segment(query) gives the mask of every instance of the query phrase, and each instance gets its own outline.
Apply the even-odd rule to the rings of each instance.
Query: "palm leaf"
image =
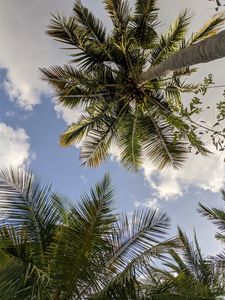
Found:
[[[91,131],[96,129],[97,128],[101,128],[101,125],[102,127],[104,119],[106,122],[107,118],[107,114],[111,111],[111,105],[106,103],[100,103],[94,105],[94,111],[90,107],[86,110],[90,111],[85,115],[82,115],[78,121],[79,122],[73,123],[71,124],[66,131],[62,134],[60,138],[60,142],[61,146],[66,147],[76,142],[78,143],[85,139]]]
[[[225,211],[221,208],[210,208],[200,203],[199,202],[199,207],[198,211],[205,217],[206,217],[210,220],[216,225],[218,229],[224,232],[225,230]]]
[[[48,292],[46,288],[50,278],[48,273],[45,269],[46,267],[33,255],[38,253],[34,252],[35,248],[33,244],[34,242],[27,231],[25,227],[20,229],[16,229],[12,227],[7,227],[1,228],[1,234],[0,243],[4,242],[4,246],[1,251],[4,255],[1,259],[6,256],[10,257],[10,260],[7,259],[7,264],[4,265],[4,268],[0,269],[0,292],[1,296],[7,297],[3,299],[13,299],[16,294],[19,299],[28,299],[32,298],[34,293],[37,294],[42,294],[44,298]],[[11,274],[14,272],[16,274]]]
[[[174,86],[172,82],[171,84],[168,84],[165,89],[165,95],[167,99],[167,101],[171,107],[175,107],[179,112],[182,106],[180,90],[178,86],[175,85]]]
[[[156,210],[150,210],[146,211],[140,210],[136,210],[132,216],[131,222],[128,221],[127,215],[123,215],[118,223],[118,232],[114,237],[114,253],[109,262],[107,263],[110,265],[112,264],[121,270],[123,270],[130,263],[136,258],[142,256],[145,251],[149,250],[153,247],[162,240],[165,236],[169,227],[170,221],[167,215],[158,213]]]
[[[176,134],[173,132],[173,128],[163,119],[165,118],[160,118],[156,121],[153,116],[144,115],[141,120],[141,124],[143,132],[143,138],[142,136],[143,144],[143,150],[146,156],[149,157],[156,166],[161,169],[166,166],[171,165],[176,168],[177,168],[182,164],[185,159],[187,155],[187,150],[185,142],[175,142],[175,138]]]
[[[108,157],[113,135],[113,133],[112,129],[110,125],[100,130],[99,128],[98,130],[94,129],[91,132],[90,131],[86,140],[83,144],[80,153],[80,157],[83,162],[83,164],[88,166],[91,167],[97,167]]]
[[[188,240],[186,235],[178,228],[180,243],[180,250],[176,251],[170,250],[172,261],[170,260],[165,263],[166,270],[157,268],[154,269],[150,268],[148,277],[146,278],[151,281],[149,282],[145,280],[147,295],[156,296],[152,299],[162,299],[167,299],[166,296],[170,299],[215,299],[223,293],[219,283],[219,277],[214,272],[209,261],[203,258],[197,239],[195,234],[194,243],[192,243]]]
[[[15,224],[16,227],[20,228],[25,224],[31,238],[34,243],[34,247],[33,251],[35,251],[37,261],[43,261],[45,247],[48,243],[55,228],[56,222],[59,222],[61,211],[63,211],[63,207],[61,203],[52,198],[50,186],[43,183],[37,179],[34,178],[31,172],[20,169],[12,169],[0,172],[0,208],[5,220],[4,223],[9,225]]]
[[[86,33],[92,36],[93,40],[97,40],[100,44],[105,42],[106,32],[106,30],[101,21],[95,18],[95,16],[85,7],[79,2],[76,2],[74,6],[75,19],[78,24],[86,29]]]
[[[133,116],[133,114],[129,115],[131,116],[127,115],[123,123],[122,133],[121,134],[119,138],[120,141],[119,146],[121,150],[120,154],[121,156],[121,162],[124,167],[130,170],[132,170],[136,171],[142,164],[142,152],[141,137],[140,126],[138,123],[138,117],[137,119],[138,110],[137,108]]]
[[[68,18],[59,16],[54,16],[53,14],[53,18],[48,28],[47,34],[54,38],[56,40],[60,42],[68,44],[74,49],[75,45],[76,52],[70,55],[74,58],[70,61],[79,63],[82,68],[92,68],[108,60],[109,58],[104,44],[99,45],[90,35],[89,30],[85,27],[79,24],[74,16]],[[101,24],[98,24],[99,29],[100,28]]]
[[[113,190],[111,186],[109,177],[105,176],[101,182],[96,185],[94,189],[91,189],[90,195],[86,194],[82,195],[81,202],[77,205],[72,205],[68,217],[68,226],[63,228],[62,238],[59,245],[56,257],[55,272],[56,276],[55,280],[61,284],[67,298],[68,299],[73,296],[74,293],[78,295],[82,298],[82,291],[88,294],[88,286],[92,287],[91,292],[99,289],[101,280],[100,274],[105,262],[106,254],[110,251],[111,247],[106,236],[112,232],[111,226],[115,221],[115,216],[112,212]]]
[[[222,232],[217,232],[215,236],[217,239],[223,243],[225,242],[225,233],[224,235],[225,229],[225,212],[223,208],[221,207],[216,207],[210,208],[200,203],[199,204],[198,212],[203,216],[209,219],[212,223],[216,225],[216,227]],[[225,261],[224,252],[223,250],[222,253],[219,254],[215,257],[211,257],[212,263],[215,267],[218,272],[219,273],[224,272]],[[222,195],[222,199],[225,200],[225,194],[224,190],[221,190]]]
[[[149,48],[150,45],[152,45],[157,37],[157,32],[156,34],[155,28],[158,24],[158,20],[157,19],[158,15],[157,13],[158,9],[156,6],[156,1],[154,0],[137,0],[135,4],[135,9],[134,14],[132,18],[132,27],[131,31],[136,40],[138,45],[142,46],[144,48]]]
[[[200,41],[211,36],[215,35],[221,28],[225,21],[225,17],[224,13],[219,13],[210,18],[203,26],[203,27],[199,29],[196,33],[192,34],[192,36],[188,42],[188,44],[192,44]]]
[[[91,101],[101,98],[99,97],[110,96],[109,92],[101,92],[101,86],[98,88],[97,80],[90,73],[87,75],[83,72],[69,65],[64,65],[64,67],[56,66],[46,69],[45,68],[41,69],[42,75],[42,79],[47,81],[55,90],[58,97],[58,102],[63,104],[63,106],[67,107],[72,109],[78,106],[87,106]],[[99,93],[98,89],[100,89]]]
[[[68,44],[72,46],[78,46],[79,42],[78,38],[76,34],[77,25],[75,21],[75,18],[72,16],[68,18],[64,17],[62,17],[59,15],[56,16],[52,14],[52,18],[48,27],[47,34],[57,41]]]
[[[189,12],[186,10],[181,14],[179,16],[174,23],[169,29],[168,33],[164,35],[162,35],[159,41],[158,45],[156,45],[152,51],[151,56],[151,64],[153,65],[157,64],[162,61],[169,56],[177,51],[181,45],[183,41],[184,36],[187,31],[190,21],[191,16],[190,18]]]
[[[119,26],[122,31],[126,29],[130,16],[130,10],[129,5],[127,0],[105,0],[103,1],[105,9],[109,15],[113,23],[116,27]]]
[[[14,298],[18,290],[22,289],[24,280],[24,275],[26,270],[24,264],[22,264],[18,261],[14,260],[7,268],[0,272],[0,290],[1,296],[3,300],[10,300]],[[18,298],[19,300],[26,299],[21,297],[22,298]]]

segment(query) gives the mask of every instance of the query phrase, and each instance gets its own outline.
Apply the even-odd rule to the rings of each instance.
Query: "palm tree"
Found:
[[[184,232],[178,227],[178,234],[180,242],[180,251],[170,250],[171,259],[165,263],[166,269],[157,269],[149,268],[148,272],[143,283],[142,288],[145,292],[145,297],[150,300],[165,300],[163,299],[181,300],[185,299],[190,300],[206,300],[221,299],[220,297],[224,295],[225,291],[221,284],[220,276],[212,267],[211,260],[204,258],[200,249],[196,234],[194,236],[194,242],[190,242]]]
[[[225,20],[224,16],[220,14],[213,17],[198,31],[189,38],[185,38],[191,18],[187,10],[181,13],[165,34],[159,35],[156,30],[159,23],[156,0],[137,0],[132,11],[127,0],[103,0],[104,6],[112,22],[113,29],[108,34],[102,22],[95,17],[92,12],[82,5],[80,1],[76,2],[73,11],[73,15],[68,18],[58,15],[53,17],[48,29],[48,34],[56,40],[66,44],[72,52],[71,65],[57,66],[42,70],[43,78],[55,89],[59,102],[71,109],[82,108],[83,112],[78,121],[71,124],[61,137],[61,145],[66,146],[81,142],[80,155],[83,164],[92,167],[96,167],[107,158],[112,145],[116,144],[119,150],[122,165],[131,170],[136,170],[142,165],[144,157],[149,158],[159,169],[167,166],[180,167],[190,152],[190,145],[202,154],[207,154],[207,149],[182,114],[181,92],[187,92],[196,91],[197,86],[193,84],[186,84],[183,78],[196,71],[191,65],[215,59],[224,56],[224,31],[216,34]]]
[[[176,239],[165,239],[169,226],[169,217],[165,214],[159,213],[154,210],[136,210],[130,220],[126,214],[119,215],[112,212],[113,191],[108,175],[91,190],[89,195],[84,193],[79,204],[71,204],[59,195],[52,192],[49,185],[38,179],[29,171],[16,169],[0,172],[0,294],[2,300],[51,299],[57,300],[82,299],[140,299],[141,292],[138,279],[145,263],[165,256],[169,248],[176,246]]]
[[[219,231],[220,232],[217,232],[215,236],[221,243],[225,243],[225,209],[222,207],[215,207],[211,208],[206,206],[201,203],[199,205],[199,209],[198,211],[205,217],[206,217],[214,223],[217,227]],[[225,247],[221,254],[216,255],[218,256],[212,258],[214,266],[217,272],[220,273],[221,280],[221,284],[225,287]],[[222,199],[224,202],[225,200],[225,191],[221,189]]]

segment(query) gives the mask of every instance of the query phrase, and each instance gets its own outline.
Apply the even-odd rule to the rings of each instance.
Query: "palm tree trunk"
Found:
[[[143,83],[146,81],[154,79],[158,77],[164,76],[172,72],[188,66],[191,66],[196,64],[209,62],[217,59],[225,57],[225,29],[219,33],[202,41],[201,41],[186,48],[173,55],[163,62],[150,68],[146,71],[141,74],[139,78],[139,84]]]

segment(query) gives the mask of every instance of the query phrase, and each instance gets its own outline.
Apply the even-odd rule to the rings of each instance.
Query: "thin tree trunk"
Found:
[[[172,72],[188,66],[190,66],[201,63],[205,63],[221,58],[225,57],[225,29],[219,33],[215,35],[197,43],[190,46],[174,54],[166,60],[157,65],[151,67],[146,71],[141,74],[139,78],[139,82],[140,84],[146,81],[154,79],[158,77],[164,76]]]

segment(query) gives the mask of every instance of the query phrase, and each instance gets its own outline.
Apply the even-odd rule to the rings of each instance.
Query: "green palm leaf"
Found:
[[[103,2],[106,10],[110,17],[112,21],[115,26],[119,26],[121,30],[125,30],[128,24],[130,16],[130,10],[129,5],[127,0],[104,0]]]
[[[100,274],[105,264],[106,254],[110,251],[111,247],[106,236],[112,233],[112,225],[116,221],[115,216],[112,212],[113,191],[110,182],[109,177],[105,176],[101,182],[97,184],[94,189],[91,189],[90,195],[84,194],[81,198],[81,202],[75,206],[73,205],[68,216],[68,225],[63,230],[62,238],[59,245],[56,258],[55,270],[56,276],[55,280],[59,281],[62,286],[65,290],[66,299],[70,299],[74,293],[82,297],[82,291],[88,294],[88,287],[91,286],[90,293],[101,288],[101,279]]]
[[[74,6],[75,19],[78,24],[86,29],[87,35],[88,33],[91,37],[92,35],[93,40],[97,40],[100,44],[105,42],[106,32],[106,30],[101,21],[95,18],[95,16],[85,7],[79,2],[76,2]]]
[[[190,21],[191,18],[188,11],[186,10],[182,13],[181,13],[174,23],[169,29],[168,33],[164,35],[162,35],[159,41],[158,45],[156,45],[152,52],[151,57],[151,61],[152,65],[158,64],[160,62],[164,60],[169,56],[177,51],[181,45],[183,41],[184,36],[187,31]]]
[[[224,243],[225,241],[225,210],[221,207],[214,207],[210,208],[206,206],[199,202],[199,206],[198,210],[200,214],[210,220],[217,227],[219,231],[217,232],[215,236],[220,242]],[[224,250],[216,256],[211,258],[214,265],[217,271],[222,274],[224,273],[225,261],[225,255]],[[225,191],[221,189],[222,199],[224,202],[225,200]]]
[[[220,286],[218,275],[213,271],[209,260],[203,258],[196,236],[194,238],[194,243],[192,243],[188,240],[186,235],[178,227],[178,233],[180,241],[180,249],[176,249],[176,251],[172,249],[169,251],[172,259],[165,262],[166,269],[152,268],[149,269],[145,280],[142,287],[145,291],[145,295],[151,299],[217,299],[217,297],[222,295],[223,291]]]
[[[0,244],[8,243],[2,249],[12,257],[12,261],[1,271],[0,279],[1,285],[1,295],[5,295],[6,299],[13,299],[16,290],[18,294],[18,299],[32,299],[34,293],[42,295],[47,295],[46,285],[49,279],[49,257],[47,252],[48,246],[51,242],[55,233],[56,224],[60,222],[64,209],[60,201],[53,198],[51,193],[50,186],[43,183],[39,180],[35,178],[31,172],[20,169],[0,171],[0,207],[4,221],[4,227],[1,227]]]
[[[31,172],[27,172],[21,169],[12,170],[0,171],[0,208],[6,224],[11,224],[16,223],[19,229],[26,221],[26,227],[30,230],[28,234],[32,234],[32,239],[38,242],[40,246],[38,255],[44,256],[43,249],[48,240],[49,236],[54,230],[56,224],[60,219],[60,212],[63,211],[63,207],[61,203],[52,198],[50,186],[43,183],[37,179],[34,178]]]
[[[122,132],[119,138],[120,142],[119,144],[121,151],[120,156],[121,154],[121,162],[124,167],[128,169],[136,171],[142,164],[142,151],[141,138],[140,125],[138,124],[139,120],[137,114],[138,114],[138,110],[136,110],[133,114],[126,116],[126,118],[123,124]]]
[[[224,231],[225,231],[225,211],[221,208],[211,208],[207,207],[200,203],[199,206],[199,211],[202,215],[206,217],[210,220],[217,226],[219,230]]]
[[[72,16],[67,19],[66,17],[62,17],[59,15],[56,16],[52,14],[52,18],[48,27],[47,34],[52,37],[53,37],[53,39],[59,42],[68,44],[72,46],[78,46],[79,48],[79,40],[76,34],[77,26],[75,20],[76,19]]]
[[[215,35],[221,28],[225,21],[225,17],[224,13],[220,13],[215,15],[207,21],[201,29],[192,35],[191,39],[189,40],[189,44],[192,44],[200,41],[211,36]]]
[[[150,249],[160,242],[165,236],[167,232],[169,227],[170,221],[167,215],[158,213],[156,210],[150,210],[146,211],[140,210],[136,210],[132,216],[130,223],[127,216],[128,215],[123,215],[118,223],[118,232],[114,237],[114,254],[110,260],[110,264],[114,265],[121,270],[122,270],[134,260],[138,257],[144,258],[143,253],[148,250],[153,256],[153,250],[151,253]]]
[[[89,30],[85,27],[80,25],[77,21],[75,16],[69,17],[69,18],[58,16],[53,15],[53,19],[52,19],[48,29],[47,33],[56,40],[60,42],[68,44],[71,46],[69,49],[76,47],[78,51],[70,56],[74,57],[70,62],[75,62],[80,64],[81,68],[91,68],[103,63],[109,59],[107,53],[105,49],[105,45],[103,43],[100,47],[98,42],[96,43],[91,36]]]
[[[112,129],[109,126],[102,130],[97,130],[93,129],[92,132],[89,133],[88,138],[84,143],[81,150],[80,155],[81,160],[82,160],[84,165],[86,165],[90,167],[96,167],[100,165],[108,156],[110,147],[112,141],[113,135]]]
[[[143,116],[141,122],[142,122],[143,138],[142,136],[143,144],[143,148],[145,153],[147,157],[151,158],[152,162],[160,169],[164,168],[166,166],[171,165],[177,169],[184,161],[186,159],[187,153],[185,142],[175,142],[175,138],[176,134],[175,133],[167,122],[162,118],[158,119],[156,123],[153,117],[147,116]]]
[[[149,48],[149,45],[152,45],[157,37],[157,32],[156,34],[155,28],[158,24],[158,15],[157,13],[158,9],[156,5],[156,1],[154,0],[137,0],[135,4],[135,9],[134,14],[132,18],[132,33],[134,36],[136,40],[138,45],[142,46],[144,48]]]

